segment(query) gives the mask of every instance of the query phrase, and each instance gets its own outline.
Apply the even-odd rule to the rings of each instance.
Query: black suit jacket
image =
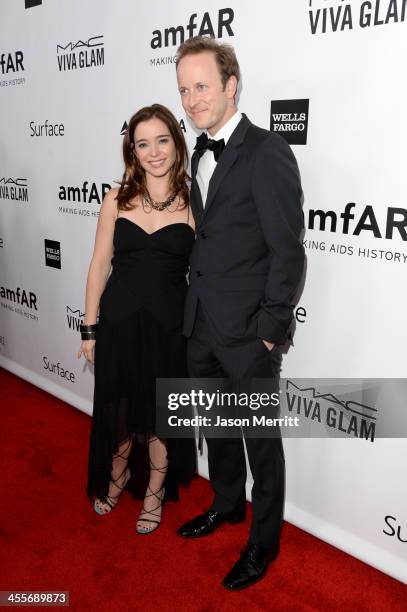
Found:
[[[302,276],[304,261],[304,250],[300,237],[304,224],[301,202],[302,192],[298,168],[294,155],[285,140],[276,134],[255,126],[244,115],[229,139],[210,180],[206,204],[204,209],[196,175],[199,159],[195,151],[191,164],[192,179],[191,192],[191,204],[196,224],[197,237],[190,259],[190,283],[185,306],[184,333],[189,338],[193,329],[197,304],[199,299],[225,346],[245,343],[258,337],[279,344],[286,342],[292,317],[292,302]]]

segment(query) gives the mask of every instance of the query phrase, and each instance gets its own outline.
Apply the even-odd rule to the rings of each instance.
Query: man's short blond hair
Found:
[[[196,55],[205,52],[210,52],[214,54],[216,62],[218,66],[223,86],[225,88],[227,82],[231,76],[235,76],[238,84],[240,77],[240,70],[234,49],[231,45],[218,43],[214,38],[199,36],[195,36],[182,43],[178,49],[176,55],[176,64],[177,68],[182,59],[189,55]]]

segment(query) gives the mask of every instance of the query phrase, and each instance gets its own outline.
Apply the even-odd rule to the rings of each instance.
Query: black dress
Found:
[[[131,475],[126,487],[134,498],[143,498],[149,479],[148,436],[155,433],[155,378],[187,377],[186,340],[181,333],[187,282],[188,260],[195,238],[193,229],[186,223],[173,223],[150,234],[126,217],[118,217],[115,224],[112,271],[100,300],[99,319],[95,348],[95,380],[93,417],[90,436],[88,471],[87,496],[104,499],[108,493],[113,456],[121,443],[130,438],[133,442],[129,459]],[[196,470],[195,440],[191,439],[167,439],[166,444],[169,464],[164,484],[166,498],[178,500],[178,484],[189,482]]]

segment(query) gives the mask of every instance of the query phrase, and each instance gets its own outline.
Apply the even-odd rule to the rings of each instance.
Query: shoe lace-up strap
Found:
[[[155,497],[159,503],[155,507],[150,510],[147,510],[144,505],[144,502],[138,521],[157,522],[161,522],[146,518],[142,518],[142,515],[146,515],[149,514],[156,517],[161,519],[161,515],[157,512],[162,506],[162,502],[163,496],[158,495],[165,489],[162,486],[158,491],[153,491],[148,485],[146,494],[145,499],[149,497]]]

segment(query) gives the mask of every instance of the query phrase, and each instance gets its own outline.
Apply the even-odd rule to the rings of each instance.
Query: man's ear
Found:
[[[233,75],[231,76],[230,76],[226,84],[225,89],[228,98],[233,98],[236,96],[237,90],[237,78]]]

